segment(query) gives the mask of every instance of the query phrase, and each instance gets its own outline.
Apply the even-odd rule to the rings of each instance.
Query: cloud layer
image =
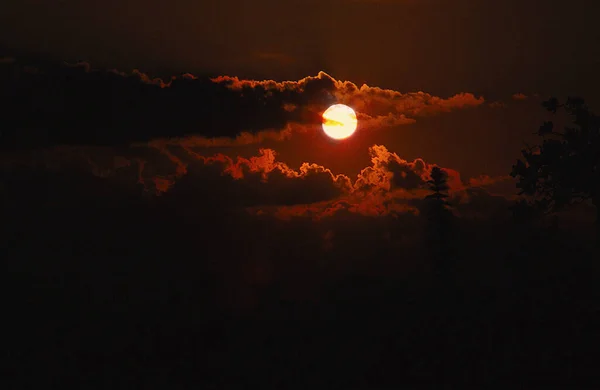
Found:
[[[137,70],[127,73],[114,70],[93,70],[88,63],[68,64],[47,64],[31,67],[18,61],[0,61],[0,88],[2,92],[0,107],[3,120],[2,145],[6,147],[42,146],[62,144],[117,145],[188,136],[198,136],[204,144],[231,142],[249,143],[266,138],[283,139],[295,130],[306,131],[307,127],[316,128],[321,122],[321,113],[332,103],[345,103],[357,110],[361,128],[370,129],[414,123],[419,117],[482,105],[484,99],[469,93],[460,93],[445,99],[422,92],[405,93],[338,80],[323,72],[296,81],[242,80],[236,77],[223,76],[212,78],[183,74],[167,80],[152,77]]]
[[[191,147],[184,143],[178,146],[167,144],[119,149],[73,147],[57,149],[29,157],[29,166],[43,166],[48,172],[60,172],[67,175],[77,173],[101,178],[111,183],[109,187],[118,185],[138,196],[142,195],[156,202],[173,202],[179,208],[196,212],[235,210],[257,216],[269,215],[281,219],[304,217],[314,220],[349,214],[371,217],[407,215],[420,215],[423,199],[429,192],[426,183],[434,166],[421,159],[405,160],[382,145],[373,145],[368,150],[372,162],[354,176],[335,173],[325,166],[306,162],[295,168],[279,160],[275,149],[261,148],[255,156],[247,157],[217,153],[208,154],[205,149]],[[509,181],[510,177],[494,177],[484,176],[464,180],[456,170],[443,168],[448,174],[452,204],[461,205],[462,214],[468,215],[468,204],[475,200],[481,204],[482,194],[494,194],[507,202],[506,192],[494,190],[496,184]],[[6,160],[3,165],[9,172],[15,169]]]

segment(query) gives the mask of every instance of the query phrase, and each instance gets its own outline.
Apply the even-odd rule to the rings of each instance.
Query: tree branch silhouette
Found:
[[[547,121],[542,124],[536,134],[543,138],[541,145],[526,148],[522,150],[523,159],[519,159],[512,168],[511,176],[519,179],[516,187],[520,189],[519,195],[530,196],[530,205],[546,213],[553,213],[562,209],[566,206],[590,200],[596,208],[596,224],[600,227],[600,117],[592,113],[582,98],[570,97],[564,104],[560,104],[556,98],[551,98],[541,104],[550,112],[557,113],[559,109],[565,110],[573,125],[565,127],[563,131],[555,131],[553,121]]]

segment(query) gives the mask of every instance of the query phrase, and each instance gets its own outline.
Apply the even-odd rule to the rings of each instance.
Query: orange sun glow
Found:
[[[351,108],[342,104],[336,104],[331,106],[322,114],[323,118],[322,128],[326,135],[334,139],[344,139],[350,137],[355,132],[358,123],[355,111]]]

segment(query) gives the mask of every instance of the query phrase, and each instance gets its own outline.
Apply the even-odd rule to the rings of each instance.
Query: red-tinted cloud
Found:
[[[337,80],[323,71],[316,76],[310,76],[297,81],[287,81],[279,82],[272,80],[242,80],[236,77],[223,76],[212,79],[215,83],[227,84],[229,88],[240,91],[258,88],[271,92],[288,93],[294,92],[307,93],[314,96],[314,92],[320,91],[330,95],[336,100],[326,99],[316,99],[314,103],[318,105],[324,100],[330,103],[336,102],[349,105],[355,109],[359,115],[363,115],[362,119],[370,120],[380,118],[380,125],[392,125],[413,123],[414,119],[407,118],[450,111],[484,104],[484,97],[476,97],[470,93],[460,93],[448,98],[441,98],[424,92],[404,93],[392,90],[369,86],[364,84],[360,87],[349,81]]]
[[[419,215],[419,204],[429,191],[426,183],[434,166],[420,159],[410,161],[404,160],[381,145],[375,145],[370,148],[371,164],[360,171],[354,178],[341,174],[336,174],[326,167],[316,164],[304,163],[296,170],[277,159],[277,153],[271,149],[260,149],[257,156],[246,158],[217,154],[206,156],[196,152],[190,147],[181,148],[177,156],[167,145],[157,149],[158,153],[171,161],[171,175],[147,176],[142,169],[142,181],[149,190],[158,194],[168,194],[182,180],[211,183],[216,181],[210,177],[220,176],[219,182],[230,180],[227,189],[210,188],[206,190],[218,192],[237,191],[240,198],[246,197],[243,203],[253,215],[270,215],[283,219],[298,217],[307,217],[317,220],[334,216],[344,212],[368,216],[398,215],[407,213]],[[448,174],[451,199],[459,203],[468,203],[469,199],[466,191],[470,188],[488,186],[506,179],[483,176],[463,181],[458,172],[449,168],[443,168]]]
[[[235,210],[259,217],[273,217],[286,220],[297,218],[324,220],[354,215],[373,217],[419,217],[425,196],[430,193],[427,183],[434,165],[421,159],[405,160],[382,145],[375,145],[368,149],[372,162],[353,177],[336,173],[324,166],[306,162],[295,168],[279,160],[276,151],[266,148],[260,149],[254,157],[244,157],[219,153],[209,155],[200,153],[200,149],[183,144],[179,147],[156,142],[152,148],[142,147],[114,150],[102,148],[66,148],[28,156],[31,166],[37,166],[41,161],[50,172],[73,172],[99,178],[144,195],[153,202],[176,205],[178,210],[185,210],[190,218],[197,213],[219,213],[229,210]],[[497,178],[486,176],[462,180],[458,171],[443,167],[449,175],[450,201],[462,216],[479,215],[484,211],[470,214],[469,205],[475,201],[480,209],[487,199],[499,207],[506,197],[497,185],[506,185],[508,190],[512,183],[504,177]]]
[[[528,98],[527,95],[526,95],[522,93],[516,93],[512,95],[512,98],[515,100],[526,100]]]

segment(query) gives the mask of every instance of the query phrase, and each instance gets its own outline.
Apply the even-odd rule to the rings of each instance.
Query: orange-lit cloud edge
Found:
[[[268,214],[283,219],[295,217],[308,217],[317,220],[331,216],[342,211],[368,216],[390,215],[402,213],[419,214],[419,209],[410,201],[422,199],[428,192],[425,184],[434,165],[419,159],[408,162],[382,145],[374,145],[364,149],[371,156],[371,165],[362,169],[354,178],[341,174],[336,174],[326,167],[305,161],[297,170],[278,160],[274,149],[260,149],[259,155],[248,159],[240,157],[233,158],[222,154],[207,157],[196,152],[194,148],[204,148],[212,146],[229,146],[249,144],[260,144],[264,139],[283,140],[291,138],[293,133],[313,132],[316,127],[290,121],[284,129],[263,131],[256,134],[244,133],[236,138],[207,138],[195,136],[150,142],[150,146],[167,155],[176,166],[174,175],[148,181],[140,178],[160,193],[167,191],[187,169],[186,159],[197,159],[206,164],[220,164],[223,173],[237,180],[244,180],[244,174],[259,174],[265,183],[274,171],[290,179],[303,179],[313,175],[322,175],[327,177],[332,185],[341,190],[338,198],[314,203],[289,206],[269,206],[265,205],[249,208],[248,212],[258,215]],[[226,83],[230,89],[239,90],[259,88],[269,91],[283,92],[287,90],[301,92],[318,82],[331,84],[335,103],[347,104],[356,111],[361,130],[377,130],[382,128],[415,123],[418,117],[437,114],[484,105],[485,99],[470,93],[459,93],[446,99],[423,92],[406,93],[365,85],[359,86],[349,81],[336,80],[325,72],[321,72],[316,76],[309,76],[297,81],[243,80],[237,77],[222,76],[212,79],[215,83]],[[470,195],[468,189],[475,188],[493,188],[496,184],[511,181],[510,176],[489,177],[484,175],[463,181],[459,172],[450,168],[444,168],[449,174],[450,193],[454,202],[467,203]],[[419,178],[418,184],[410,189],[392,185],[399,175],[406,175],[408,171]],[[174,146],[181,147],[185,152],[185,156],[176,156],[169,148]],[[495,193],[491,194],[512,199],[512,193]],[[312,107],[309,102],[306,109],[313,113],[323,106]],[[293,111],[301,108],[296,106],[287,106],[285,111]],[[390,168],[390,164],[403,168],[396,172]]]
[[[285,104],[283,108],[288,112],[297,112],[302,121],[289,121],[285,128],[268,130],[257,133],[243,132],[235,139],[226,138],[186,137],[185,143],[197,146],[228,146],[255,143],[259,143],[265,139],[282,140],[289,138],[295,132],[304,133],[313,126],[306,126],[306,121],[310,122],[320,117],[325,108],[336,103],[348,105],[355,111],[362,131],[375,130],[395,126],[413,124],[420,117],[479,106],[485,103],[484,97],[477,97],[471,93],[459,93],[445,99],[421,91],[405,93],[366,85],[359,86],[349,81],[337,80],[325,72],[320,72],[315,76],[309,76],[296,81],[252,80],[242,80],[237,77],[221,76],[211,79],[215,83],[224,84],[230,89],[242,92],[246,90],[260,89],[268,94],[292,92],[323,98],[322,94],[314,93],[314,89],[322,89],[330,100],[326,102],[316,102],[306,101],[301,105]],[[164,82],[156,80],[152,82],[168,87]],[[170,142],[176,144],[182,141],[178,139]],[[139,76],[149,81],[148,76]]]
[[[215,154],[211,156],[203,156],[186,147],[182,148],[184,154],[177,155],[165,147],[157,149],[173,163],[173,174],[159,177],[144,177],[144,170],[140,171],[139,182],[144,184],[147,190],[158,195],[168,192],[177,183],[178,179],[186,175],[191,161],[199,161],[203,164],[217,166],[221,173],[237,180],[260,177],[260,181],[266,185],[276,176],[276,180],[284,179],[304,183],[304,189],[307,193],[316,190],[312,185],[329,186],[338,196],[318,202],[289,205],[273,205],[263,204],[246,209],[253,215],[269,215],[282,219],[289,219],[293,217],[307,217],[317,220],[333,216],[338,212],[348,212],[366,216],[377,216],[396,215],[406,213],[419,214],[418,202],[429,193],[426,183],[435,164],[430,164],[419,158],[408,162],[382,145],[373,145],[367,149],[371,159],[371,164],[363,169],[354,177],[336,173],[321,165],[305,162],[297,169],[293,169],[283,162],[277,160],[277,152],[272,149],[260,149],[258,155],[248,158],[238,156],[234,158],[223,154]],[[470,202],[470,189],[490,189],[489,194],[512,199],[511,193],[494,193],[492,188],[499,183],[513,181],[509,176],[492,177],[484,175],[463,181],[459,172],[450,168],[442,168],[448,173],[451,199],[455,204],[464,204]],[[320,177],[309,184],[309,179]]]
[[[96,148],[92,151],[84,152],[79,148],[62,151],[61,160],[54,168],[60,170],[62,164],[84,156],[92,174],[110,180],[125,177],[132,182],[134,176],[146,195],[158,199],[169,195],[187,180],[195,181],[202,189],[218,194],[232,189],[228,187],[221,188],[207,172],[217,172],[220,177],[238,185],[235,196],[242,198],[249,196],[256,198],[256,193],[276,195],[283,202],[273,201],[272,196],[259,196],[255,204],[243,208],[246,212],[257,217],[271,217],[284,220],[301,217],[317,221],[345,213],[369,217],[396,217],[403,214],[419,215],[423,199],[429,192],[426,183],[434,166],[418,158],[409,162],[381,145],[374,145],[368,148],[372,163],[358,172],[355,177],[336,173],[324,166],[306,162],[295,169],[278,160],[276,150],[261,148],[257,155],[248,158],[218,153],[204,155],[182,142],[177,148],[172,145],[154,145],[144,149],[140,157],[135,155],[139,148],[130,149],[127,154],[106,156],[104,151]],[[468,206],[473,197],[479,197],[482,191],[488,196],[496,196],[508,201],[513,195],[509,192],[494,192],[498,184],[513,182],[509,176],[492,177],[484,176],[463,180],[459,172],[450,168],[443,168],[449,174],[450,200],[455,207],[454,213],[461,217],[461,207]],[[292,204],[287,200],[286,192],[293,193]],[[314,193],[326,194],[315,202]],[[199,200],[198,207],[210,207]]]
[[[315,183],[331,186],[336,196],[316,202],[300,202],[292,205],[260,204],[245,208],[252,215],[270,215],[278,218],[307,217],[318,220],[343,211],[368,216],[395,215],[405,213],[419,214],[417,202],[428,193],[425,184],[434,165],[419,159],[412,161],[405,160],[382,145],[373,145],[364,151],[371,155],[371,165],[364,168],[353,177],[333,172],[326,167],[307,162],[295,169],[277,159],[277,152],[272,149],[260,148],[257,156],[245,158],[233,154],[207,153],[207,147],[233,147],[237,145],[259,144],[266,139],[283,141],[290,138],[294,132],[303,133],[315,128],[301,121],[289,121],[284,128],[266,130],[254,133],[243,132],[235,138],[210,138],[199,136],[153,140],[147,143],[137,144],[122,155],[97,161],[98,149],[86,157],[93,175],[109,178],[119,176],[121,171],[135,168],[137,172],[137,183],[143,185],[144,191],[153,196],[161,196],[170,192],[177,183],[190,172],[190,166],[200,164],[219,168],[220,173],[238,182],[259,176],[262,183],[266,185],[275,177],[305,183],[311,178],[320,177]],[[302,93],[316,85],[324,85],[336,103],[346,104],[355,109],[362,130],[376,129],[413,123],[420,117],[484,105],[485,100],[470,93],[460,93],[448,98],[442,98],[423,92],[402,93],[397,91],[337,80],[321,71],[317,76],[310,76],[297,81],[243,80],[236,77],[222,76],[211,80],[216,83],[222,83],[234,90],[261,88],[268,95],[270,91],[294,91]],[[512,180],[508,176],[496,177],[484,176],[463,180],[458,172],[450,168],[444,168],[449,174],[450,193],[454,204],[469,203],[472,188],[492,188],[495,184]],[[308,101],[303,106],[287,104],[283,109],[289,112],[300,110],[306,115],[320,115],[323,105]],[[138,71],[133,71],[142,81],[168,88],[170,83],[160,79],[153,79]],[[167,158],[168,163],[160,162],[146,152],[143,157],[136,157],[141,147]],[[83,148],[78,148],[77,156],[81,156]],[[183,78],[195,78],[187,73]],[[311,188],[307,185],[305,191],[310,192]],[[63,158],[65,148],[61,148]]]
[[[364,84],[360,86],[350,81],[337,80],[330,75],[321,71],[315,76],[309,76],[296,81],[254,80],[245,80],[232,76],[221,76],[210,79],[215,83],[223,85],[232,90],[237,91],[243,96],[245,91],[259,89],[268,97],[275,93],[295,93],[312,97],[322,98],[322,91],[331,99],[327,103],[306,101],[301,104],[283,103],[281,108],[286,112],[295,114],[296,120],[289,120],[282,129],[267,129],[257,132],[243,131],[236,137],[208,137],[195,135],[178,138],[158,139],[153,142],[158,145],[178,145],[184,142],[187,146],[206,147],[223,147],[258,144],[266,140],[283,141],[291,138],[294,133],[305,133],[315,128],[313,122],[318,121],[323,111],[330,105],[338,103],[350,106],[356,113],[361,131],[375,131],[397,126],[416,124],[419,117],[435,115],[461,110],[485,106],[493,108],[507,107],[509,103],[500,101],[486,102],[484,97],[467,92],[461,92],[446,98],[439,97],[422,91],[402,93],[398,91],[371,86]],[[153,78],[135,69],[132,74],[146,83],[154,84],[163,88],[169,88],[176,77],[167,82],[159,78]],[[526,96],[520,93],[510,96],[509,100],[525,100]],[[197,79],[194,75],[187,73],[180,77],[186,79]],[[318,89],[322,89],[321,93],[314,93]]]

